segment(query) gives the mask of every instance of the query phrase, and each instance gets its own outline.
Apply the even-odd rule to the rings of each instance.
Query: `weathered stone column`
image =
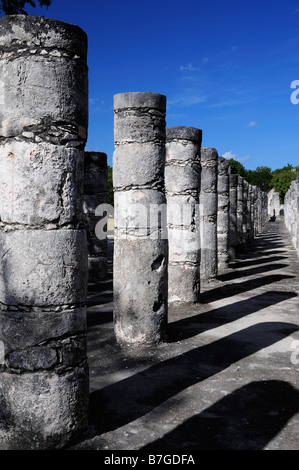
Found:
[[[242,247],[243,243],[243,180],[242,176],[238,175],[237,190],[237,245],[238,247]]]
[[[238,175],[235,167],[231,166],[229,168],[229,223],[228,252],[230,261],[234,259],[236,254],[237,238],[237,195]]]
[[[115,94],[114,99],[115,125],[114,123],[115,149],[113,157],[113,179],[115,194],[114,280],[114,311],[115,333],[117,340],[122,343],[155,343],[164,339],[167,322],[168,296],[167,274],[168,256],[168,243],[166,229],[166,201],[164,183],[166,129],[165,128],[166,96],[149,92]],[[159,221],[159,208],[162,212],[162,221]]]
[[[190,127],[171,127],[166,130],[166,153],[165,184],[167,200],[167,218],[169,253],[168,276],[168,296],[169,302],[175,301],[180,302],[198,302],[200,293],[200,247],[199,214],[200,168],[200,151],[202,136],[202,130]]]
[[[96,214],[99,206],[107,203],[107,186],[108,182],[107,161],[107,154],[100,152],[85,152],[84,167],[84,204],[85,224],[87,232],[88,254],[89,282],[97,282],[103,280],[107,275],[107,253],[108,249],[107,236],[100,239],[96,236],[96,229],[97,223],[103,218]],[[106,216],[105,211],[102,216]]]
[[[242,224],[243,231],[243,235],[242,236],[243,240],[243,244],[245,247],[248,243],[249,239],[249,230],[248,209],[248,199],[249,183],[245,180],[243,178],[243,226]]]
[[[254,205],[253,198],[253,186],[249,184],[248,193],[248,225],[249,235],[249,239],[251,242],[254,238],[254,229],[253,210],[253,203]]]
[[[81,437],[87,428],[88,372],[86,354],[86,306],[87,257],[86,236],[83,223],[83,201],[84,153],[88,116],[87,68],[86,64],[87,42],[86,35],[79,27],[41,17],[7,16],[0,19],[0,96],[1,100],[0,119],[0,314],[0,338],[5,348],[5,363],[1,366],[0,389],[0,449],[45,449],[60,448]]]
[[[257,188],[257,233],[261,233],[262,231],[262,213],[263,209],[262,198],[262,192],[260,188],[258,186]]]
[[[252,203],[253,201],[252,208],[252,212],[253,228],[254,236],[255,238],[258,233],[258,203],[257,199],[258,195],[258,190],[257,186],[253,185],[252,188]]]
[[[229,260],[228,247],[229,225],[229,163],[224,157],[219,157],[218,162],[218,203],[217,226],[217,233],[218,255],[218,273],[225,271],[228,267]]]
[[[200,204],[200,213],[201,255],[201,279],[205,280],[214,279],[217,275],[217,204],[218,206],[217,190],[218,154],[216,149],[212,148],[201,148],[201,181]]]

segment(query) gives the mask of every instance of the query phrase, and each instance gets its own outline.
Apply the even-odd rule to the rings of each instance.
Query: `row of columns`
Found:
[[[289,189],[285,196],[284,203],[284,210],[285,224],[291,235],[294,247],[296,248],[297,252],[299,252],[299,175],[298,173],[296,180],[292,181]]]
[[[120,93],[114,97],[115,128],[115,150],[113,158],[113,176],[115,195],[114,280],[114,316],[116,337],[119,342],[129,344],[160,342],[166,335],[168,304],[172,302],[200,303],[200,283],[215,279],[218,273],[225,271],[238,250],[242,249],[262,230],[267,218],[267,195],[244,180],[214,148],[201,148],[202,131],[196,128],[179,126],[165,129],[166,97],[155,93]]]
[[[18,16],[0,18],[0,167],[0,342],[5,354],[0,366],[0,449],[36,449],[61,448],[81,438],[88,429],[88,371],[86,347],[86,309],[87,279],[105,272],[105,244],[96,239],[95,209],[105,198],[105,156],[84,153],[87,135],[88,115],[87,40],[85,33],[79,27],[40,17]],[[166,338],[169,289],[173,300],[200,302],[200,284],[203,274],[202,265],[209,271],[207,278],[217,275],[218,244],[224,259],[230,246],[238,247],[239,230],[234,239],[231,235],[231,220],[226,213],[232,195],[225,190],[225,176],[218,192],[218,156],[215,149],[201,149],[201,131],[193,128],[175,128],[165,131],[166,97],[153,93],[125,93],[114,96],[115,128],[114,175],[115,197],[114,306],[115,335],[119,342],[133,344],[156,343]],[[257,191],[251,219],[258,221],[253,230],[259,231],[262,224],[261,196]],[[217,226],[219,192],[221,196],[222,223]],[[234,212],[238,231],[238,193],[236,185],[236,206]]]

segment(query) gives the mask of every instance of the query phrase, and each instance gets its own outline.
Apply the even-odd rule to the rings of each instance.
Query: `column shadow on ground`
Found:
[[[227,281],[237,279],[244,277],[262,274],[262,273],[285,268],[288,267],[288,264],[278,263],[271,262],[271,264],[264,264],[263,266],[253,267],[248,269],[240,270],[236,272],[230,272],[220,275],[217,276],[217,279],[223,281]]]
[[[193,416],[164,436],[140,449],[148,452],[153,451],[161,451],[224,450],[262,450],[285,426],[288,422],[299,410],[299,392],[287,382],[276,380],[252,382],[234,391],[197,415]]]
[[[277,322],[267,322],[254,325],[208,344],[155,364],[143,371],[105,387],[90,394],[90,404],[89,413],[90,423],[97,435],[114,430],[143,416],[169,399],[187,388],[204,380],[222,371],[244,358],[283,339],[298,330],[298,326],[291,323]],[[144,360],[146,365],[148,350],[144,349]],[[139,360],[143,352],[138,351]]]
[[[231,262],[229,266],[232,269],[236,269],[245,267],[258,265],[262,264],[266,264],[279,261],[288,260],[287,256],[272,256],[268,257],[267,255],[267,257],[256,259],[252,259],[244,261],[243,260],[241,261]]]
[[[222,326],[240,319],[246,316],[284,301],[298,296],[298,294],[294,292],[282,291],[272,292],[274,291],[268,291],[261,294],[221,307],[212,309],[206,312],[202,312],[196,315],[191,316],[169,323],[168,328],[168,332],[169,342],[180,341],[194,336],[205,331]]]
[[[201,293],[200,298],[200,302],[204,304],[212,302],[216,300],[223,299],[239,294],[243,293],[260,288],[272,283],[279,282],[283,280],[292,279],[296,277],[292,275],[276,274],[272,274],[274,275],[263,276],[256,279],[250,279],[243,282],[233,284],[229,285],[225,285],[214,288]]]

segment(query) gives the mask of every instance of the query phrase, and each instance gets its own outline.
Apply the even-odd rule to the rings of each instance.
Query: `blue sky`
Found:
[[[248,169],[254,169],[258,166],[269,166],[273,170],[288,164],[299,165],[298,135],[299,129],[299,104],[291,103],[291,83],[299,78],[299,0],[276,1],[262,0],[183,0],[53,0],[51,8],[26,8],[29,14],[41,15],[79,25],[88,34],[89,98],[89,135],[86,149],[108,153],[108,164],[112,165],[114,145],[113,130],[113,94],[130,91],[150,91],[167,95],[167,126],[190,126],[203,129],[203,147],[215,147],[220,155],[237,159]]]

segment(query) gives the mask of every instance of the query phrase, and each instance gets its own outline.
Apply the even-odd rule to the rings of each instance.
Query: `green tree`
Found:
[[[254,185],[258,187],[263,191],[267,193],[273,187],[272,182],[272,169],[266,166],[260,166],[262,167],[257,167],[256,170],[248,170],[245,177],[246,181],[248,181],[249,184]]]
[[[238,161],[237,161],[232,158],[228,160],[230,166],[234,166],[236,169],[238,174],[244,178],[246,174],[246,170],[244,166]]]
[[[32,0],[0,0],[0,13],[5,13],[5,15],[11,15],[20,14],[27,15],[27,13],[24,9],[27,3],[28,5],[32,7],[36,8],[36,2]],[[52,0],[38,0],[38,2],[42,8],[44,6],[48,7],[52,4]]]
[[[114,199],[113,180],[113,171],[112,167],[108,166],[108,180],[107,199],[107,203],[112,205],[113,207],[114,205]]]
[[[286,193],[290,187],[292,181],[296,179],[297,174],[299,171],[299,166],[294,167],[288,163],[287,165],[280,169],[273,171],[272,176],[271,184],[275,191],[279,193],[280,198],[280,202],[283,203],[284,199]]]

